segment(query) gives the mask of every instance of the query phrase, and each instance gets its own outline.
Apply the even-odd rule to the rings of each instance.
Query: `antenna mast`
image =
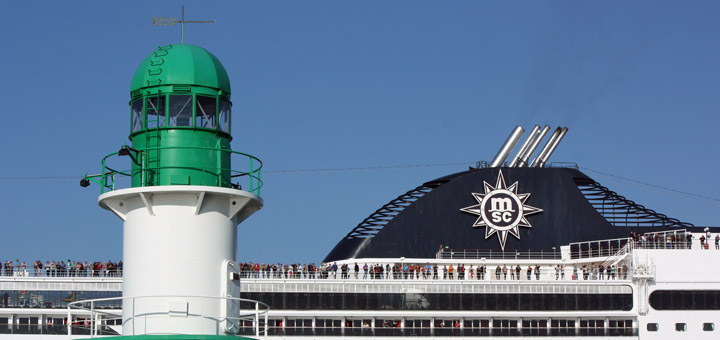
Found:
[[[184,15],[184,5],[182,5],[181,21],[176,18],[172,17],[153,17],[153,26],[174,26],[178,23],[182,24],[181,25],[181,43],[184,44],[184,23],[216,23],[216,20],[207,21],[189,20],[185,20]]]

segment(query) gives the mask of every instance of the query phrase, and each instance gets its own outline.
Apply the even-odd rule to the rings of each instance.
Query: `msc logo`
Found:
[[[495,187],[484,181],[484,194],[476,193],[471,193],[479,204],[460,209],[461,211],[479,216],[472,227],[486,227],[486,234],[485,239],[497,233],[502,250],[504,250],[508,232],[520,240],[519,231],[519,227],[532,228],[525,216],[541,212],[544,210],[524,204],[530,196],[530,193],[517,194],[518,182],[516,182],[509,187],[506,186],[502,172],[500,170]]]

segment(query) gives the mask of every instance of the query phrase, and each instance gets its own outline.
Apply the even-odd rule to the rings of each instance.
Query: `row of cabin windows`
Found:
[[[650,306],[656,310],[720,310],[720,290],[656,290],[651,293],[649,297]]]
[[[463,310],[480,311],[489,310],[512,311],[548,311],[561,310],[565,311],[594,310],[631,310],[633,305],[632,294],[463,294],[441,293],[338,293],[290,292],[245,292],[242,297],[267,303],[272,310],[299,310],[308,309],[331,310]]]
[[[648,323],[647,326],[647,330],[650,332],[655,332],[659,331],[659,327],[658,323]],[[676,323],[675,326],[675,330],[679,332],[683,332],[687,331],[687,324],[685,323]],[[713,323],[703,323],[703,331],[714,331],[715,329],[715,324]]]
[[[556,319],[502,319],[496,318],[491,320],[485,319],[433,319],[408,319],[402,320],[398,318],[352,319],[314,319],[313,325],[313,319],[287,318],[286,320],[276,319],[268,319],[268,335],[279,336],[425,336],[464,336],[468,337],[527,336],[637,336],[632,320],[617,320],[591,319],[576,320]],[[250,335],[255,333],[252,322],[241,323],[240,334]]]
[[[210,129],[216,129],[230,134],[230,121],[231,105],[229,101],[220,98],[198,95],[158,95],[135,100],[131,102],[132,132],[147,129],[166,127],[190,127]]]

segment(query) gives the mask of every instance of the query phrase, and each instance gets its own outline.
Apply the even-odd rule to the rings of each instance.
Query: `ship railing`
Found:
[[[67,319],[71,326],[67,328],[67,335],[71,338],[95,337],[113,335],[136,335],[136,322],[143,324],[150,320],[175,316],[173,311],[167,309],[135,313],[136,302],[158,299],[191,299],[214,304],[219,300],[223,303],[232,303],[239,307],[236,315],[220,315],[219,310],[216,315],[186,313],[182,315],[187,319],[200,321],[203,326],[202,334],[219,335],[239,335],[246,334],[249,329],[254,330],[254,335],[266,339],[268,334],[268,319],[269,305],[255,300],[231,297],[193,296],[164,295],[160,296],[145,296],[104,298],[78,301],[67,304]],[[127,318],[123,319],[123,315],[114,310],[108,310],[96,307],[101,304],[124,302],[130,301],[129,307],[132,311]],[[126,334],[121,330],[126,324],[131,324],[130,334]],[[229,326],[225,328],[224,334],[220,334],[221,325],[227,322]],[[212,326],[208,329],[202,321],[211,321]],[[174,334],[169,330],[165,335]],[[156,335],[163,335],[156,333],[152,333]]]
[[[601,257],[608,257],[614,255],[628,243],[632,241],[632,238],[627,237],[625,238],[621,238],[591,241],[570,243],[570,253],[571,259],[577,259]]]
[[[547,250],[534,250],[530,249],[526,250],[518,250],[502,251],[487,249],[461,249],[441,248],[436,254],[436,259],[448,259],[469,260],[492,259],[515,260],[525,259],[540,260],[554,260],[561,259],[561,253],[557,249]]]
[[[231,183],[235,178],[248,178],[247,191],[259,195],[263,182],[261,178],[262,160],[252,155],[227,149],[204,147],[159,147],[137,150],[124,145],[118,152],[109,154],[101,160],[102,168],[101,173],[92,175],[86,174],[81,180],[81,186],[87,187],[92,182],[100,185],[101,193],[116,190],[122,185],[129,185],[120,179],[127,179],[140,178],[139,187],[160,185],[152,179],[169,170],[184,170],[197,172],[210,176],[215,176],[215,185],[219,187],[231,187],[240,189],[243,187],[238,183]],[[146,156],[149,153],[157,153],[169,150],[178,150],[182,151],[203,150],[220,154],[227,154],[229,158],[233,156],[246,158],[248,165],[247,170],[239,170],[221,167],[162,166],[156,165],[151,165]],[[114,156],[130,156],[132,162],[138,166],[128,170],[118,170],[108,165],[109,159]]]
[[[122,277],[122,270],[94,270],[86,267],[82,269],[64,269],[50,270],[26,267],[15,267],[0,270],[0,277],[9,277],[28,278],[26,277],[53,279],[63,279],[72,280],[80,278],[81,279],[90,279],[104,281],[112,281]]]
[[[516,282],[583,281],[599,281],[628,280],[632,279],[629,269],[619,266],[608,271],[599,272],[599,262],[585,264],[585,275],[583,275],[583,266],[563,265],[544,265],[535,267],[531,265],[531,271],[528,275],[528,264],[521,265],[519,275],[517,271],[517,265],[487,264],[484,272],[479,271],[480,266],[476,267],[467,266],[462,274],[456,269],[451,273],[439,268],[437,272],[405,272],[401,271],[381,272],[371,272],[365,273],[362,269],[357,273],[352,269],[344,273],[340,271],[318,271],[312,272],[300,271],[296,272],[288,271],[245,271],[239,273],[239,277],[244,280],[251,280],[256,283],[261,283],[265,281],[272,285],[279,281],[290,283],[297,281],[317,283],[325,282],[384,283],[402,282],[402,284],[412,284],[473,281],[477,282],[488,281]]]
[[[548,164],[544,167],[555,168],[568,168],[572,169],[579,170],[579,167],[577,163],[571,162],[552,162]]]
[[[614,255],[607,258],[602,265],[604,269],[610,266],[614,266],[627,257],[630,253],[634,247],[635,242],[627,242],[624,246],[619,249]]]
[[[686,229],[677,229],[679,230],[674,230],[654,232],[648,232],[638,236],[635,242],[635,248],[642,249],[693,249],[693,233],[688,232]]]

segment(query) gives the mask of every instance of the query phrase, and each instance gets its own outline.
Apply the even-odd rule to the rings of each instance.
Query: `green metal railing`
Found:
[[[140,150],[133,149],[124,145],[120,151],[109,154],[102,159],[102,170],[100,174],[86,175],[81,179],[81,186],[88,186],[91,182],[101,185],[101,194],[110,191],[121,189],[116,187],[116,176],[131,178],[139,175],[142,179],[139,187],[152,186],[159,186],[155,184],[147,184],[146,177],[148,172],[161,172],[165,170],[191,170],[218,177],[215,186],[241,188],[240,183],[232,183],[232,179],[238,179],[242,177],[247,177],[249,192],[260,195],[260,190],[263,184],[261,177],[262,161],[253,155],[231,150],[206,147],[159,147]],[[154,152],[170,149],[201,150],[223,153],[227,153],[232,157],[234,155],[246,158],[248,163],[248,170],[244,171],[219,167],[172,166],[146,166],[144,156],[149,150]],[[128,155],[138,167],[128,170],[117,170],[107,165],[108,161],[112,156]]]

